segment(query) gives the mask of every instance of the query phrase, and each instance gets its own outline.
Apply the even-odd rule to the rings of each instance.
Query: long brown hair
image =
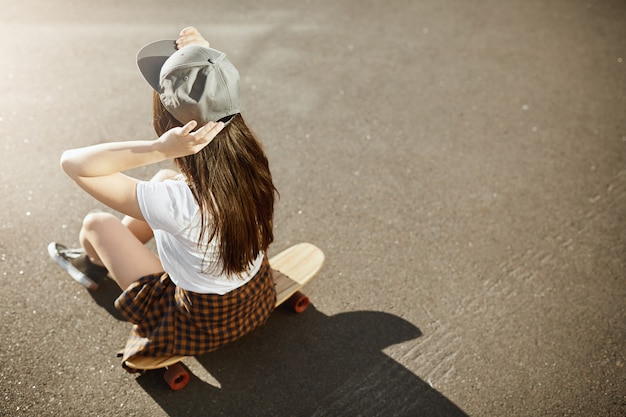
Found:
[[[252,130],[248,127],[241,114],[237,114],[208,145],[197,154],[175,159],[176,164],[189,183],[200,209],[202,227],[198,243],[200,248],[202,242],[217,238],[221,264],[221,273],[236,276],[247,270],[260,253],[266,250],[273,241],[273,213],[275,198],[279,195],[273,184],[267,158],[260,142]],[[153,123],[156,133],[160,136],[171,128],[182,125],[165,109],[155,92],[153,100]]]

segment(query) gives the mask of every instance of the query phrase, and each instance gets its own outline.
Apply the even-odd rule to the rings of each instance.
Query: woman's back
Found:
[[[273,214],[275,198],[277,192],[273,184],[268,162],[261,143],[240,114],[236,114],[212,141],[198,153],[176,159],[175,162],[191,188],[201,213],[201,232],[198,243],[216,240],[220,258],[220,272],[226,275],[236,275],[247,271],[261,253],[265,252],[273,240]],[[180,123],[167,112],[155,93],[154,106],[154,128],[159,135]],[[211,273],[215,264],[211,264],[211,259],[207,257],[207,271]]]

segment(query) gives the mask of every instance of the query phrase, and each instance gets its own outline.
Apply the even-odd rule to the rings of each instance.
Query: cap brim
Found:
[[[177,51],[175,40],[159,40],[146,45],[137,53],[137,64],[140,71],[146,80],[155,91],[160,92],[160,72],[163,65],[168,58]]]

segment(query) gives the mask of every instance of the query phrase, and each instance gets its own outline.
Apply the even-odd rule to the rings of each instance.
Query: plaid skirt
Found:
[[[275,287],[269,262],[266,257],[260,269],[250,281],[243,286],[224,295],[208,294],[201,294],[183,290],[172,283],[167,273],[142,277],[126,289],[115,302],[115,306],[133,326],[122,355],[124,361],[144,356],[169,356],[173,355],[192,356],[215,350],[226,344],[239,338],[266,322],[275,306],[276,296]]]

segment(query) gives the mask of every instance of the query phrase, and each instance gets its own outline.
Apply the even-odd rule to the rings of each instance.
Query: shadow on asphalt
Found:
[[[109,277],[101,275],[90,274],[89,276],[98,284],[98,289],[94,291],[88,291],[88,292],[95,302],[112,316],[121,321],[127,321],[114,306],[115,301],[122,293],[121,289],[113,279]]]
[[[225,416],[349,416],[353,415],[374,416],[467,416],[464,412],[444,396],[382,351],[385,347],[420,337],[420,330],[406,321],[391,314],[367,311],[342,313],[331,317],[324,315],[311,305],[304,314],[296,315],[281,306],[272,316],[266,325],[236,342],[217,351],[195,358],[206,369],[196,370],[187,388],[177,392],[171,391],[162,379],[163,371],[151,371],[137,378],[138,382],[169,416],[198,415]]]

